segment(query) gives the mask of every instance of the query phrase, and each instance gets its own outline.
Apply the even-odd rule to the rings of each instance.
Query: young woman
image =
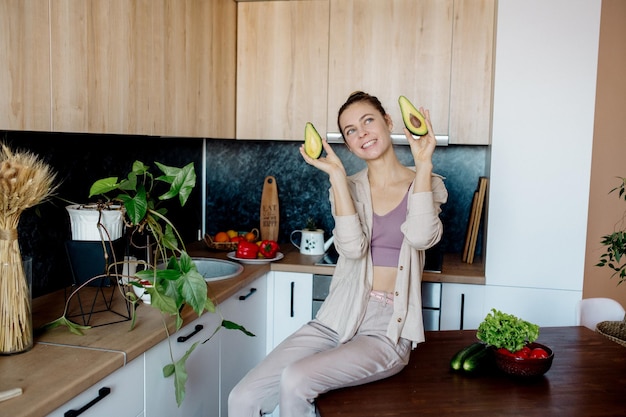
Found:
[[[339,110],[338,125],[347,146],[352,153],[366,162],[367,168],[351,176],[347,176],[344,166],[327,142],[322,141],[327,156],[316,160],[306,155],[302,146],[299,152],[307,163],[328,174],[331,186],[329,194],[335,224],[334,241],[339,257],[328,296],[315,318],[281,343],[255,368],[248,373],[231,392],[229,399],[229,417],[250,417],[270,413],[279,405],[281,417],[312,417],[316,415],[314,401],[318,395],[333,389],[362,384],[388,377],[397,373],[407,364],[411,348],[425,339],[421,309],[421,279],[424,263],[424,251],[439,242],[442,234],[442,224],[439,217],[440,207],[447,199],[447,192],[441,177],[433,174],[432,157],[436,144],[428,111],[420,108],[428,127],[427,135],[415,138],[404,128],[416,166],[410,168],[400,164],[391,142],[392,121],[377,98],[362,92],[354,92]]]

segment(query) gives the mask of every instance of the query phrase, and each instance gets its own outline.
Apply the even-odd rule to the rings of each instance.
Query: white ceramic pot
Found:
[[[98,226],[98,221],[100,213],[95,205],[82,205],[74,204],[65,207],[69,214],[72,236],[72,240],[87,241],[100,241],[102,240]],[[102,226],[109,233],[111,242],[122,237],[124,222],[123,223],[125,211],[120,205],[101,210],[102,216],[100,222]],[[105,230],[102,230],[105,241],[107,237]]]

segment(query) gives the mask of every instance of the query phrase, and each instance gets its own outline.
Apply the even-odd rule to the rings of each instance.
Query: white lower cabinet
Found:
[[[267,313],[268,321],[268,332],[267,349],[268,353],[288,336],[312,319],[313,287],[313,274],[305,273],[297,273],[273,271],[268,274],[268,309]]]
[[[484,309],[485,285],[462,284],[450,283],[442,283],[440,330],[477,329],[479,325],[483,320],[485,316]]]
[[[202,316],[182,328],[170,337],[172,351],[170,355],[170,345],[166,339],[145,352],[145,417],[196,417],[217,416],[219,412],[219,385],[220,367],[219,344],[220,331],[207,342],[203,343],[221,323],[221,318],[219,314],[205,312]],[[188,375],[185,398],[179,408],[176,402],[174,380],[173,376],[165,378],[162,372],[164,366],[173,362],[171,355],[178,361],[195,342],[200,342],[187,360],[186,367]],[[195,334],[190,335],[198,329]]]
[[[144,363],[141,356],[103,379],[48,415],[48,417],[61,417],[73,415],[84,417],[142,417],[144,408],[142,390],[144,382]],[[80,410],[99,397],[103,397],[79,414]],[[75,411],[72,415],[71,410]]]
[[[288,336],[312,319],[313,291],[313,274],[305,273],[297,273],[273,271],[268,274],[267,323],[267,349],[268,353]],[[278,406],[269,417],[280,417]]]
[[[268,283],[266,274],[244,287],[231,297],[217,306],[216,313],[206,313],[170,336],[171,346],[166,339],[145,352],[143,356],[137,358],[54,411],[49,417],[64,417],[67,410],[78,410],[97,397],[100,388],[110,388],[110,393],[81,414],[86,417],[228,417],[228,395],[241,378],[266,356]],[[194,342],[200,342],[186,361],[187,380],[185,397],[180,407],[176,404],[174,377],[163,377],[163,367],[181,358]],[[255,335],[251,337],[238,330],[222,328],[208,341],[204,343],[221,324],[222,318],[242,326]],[[310,318],[310,296],[308,310]]]
[[[224,329],[220,330],[220,407],[219,417],[228,417],[228,395],[233,388],[245,374],[260,362],[265,356],[266,336],[267,286],[267,274],[244,287],[226,301],[219,305],[220,312],[226,320],[242,325],[255,336],[251,337],[238,330],[232,330]],[[207,416],[217,416],[217,414],[203,414]]]

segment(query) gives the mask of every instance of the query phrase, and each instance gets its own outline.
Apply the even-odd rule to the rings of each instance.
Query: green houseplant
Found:
[[[601,267],[607,267],[614,271],[612,276],[617,275],[619,278],[618,285],[626,280],[626,210],[622,216],[615,225],[614,231],[610,234],[602,236],[601,244],[606,247],[604,252],[600,257],[600,261],[595,265]],[[622,183],[611,190],[609,193],[617,192],[618,198],[626,201],[626,177],[618,177]]]
[[[143,288],[150,296],[151,301],[150,306],[160,311],[162,315],[175,317],[175,329],[179,330],[183,324],[181,312],[184,305],[188,305],[199,316],[205,312],[216,312],[215,306],[207,294],[207,285],[192,259],[186,251],[183,240],[174,225],[167,216],[167,210],[161,203],[170,200],[177,199],[181,207],[185,205],[196,183],[196,178],[193,162],[181,168],[167,166],[154,162],[163,175],[156,176],[151,173],[150,167],[136,160],[126,178],[110,177],[95,181],[91,187],[89,197],[97,196],[100,200],[97,205],[119,204],[125,208],[124,222],[131,235],[140,234],[147,236],[147,259],[144,263],[147,269],[136,272],[137,280],[128,280],[128,284]],[[178,359],[171,357],[172,362],[163,368],[163,377],[173,376],[177,403],[179,407],[184,399],[187,374],[185,368],[186,360],[200,342],[195,342],[182,357]],[[47,329],[65,325],[71,332],[81,335],[89,326],[78,325],[67,318],[68,307],[71,297],[87,283],[82,284],[68,297],[63,315],[45,326]],[[138,299],[134,292],[116,280],[120,289],[132,307],[131,330],[135,324],[135,311]],[[222,319],[221,323],[211,335],[209,339],[222,328],[239,330],[250,336],[254,335],[235,323]],[[107,266],[113,271],[120,263],[115,260]],[[164,320],[165,331],[169,339],[168,327]],[[159,186],[164,186],[165,192],[158,192]],[[119,275],[114,272],[108,275]],[[102,277],[96,276],[92,280]]]

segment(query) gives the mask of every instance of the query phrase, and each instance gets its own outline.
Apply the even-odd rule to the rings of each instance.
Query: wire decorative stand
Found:
[[[70,294],[75,291],[76,302],[71,302],[68,311],[68,319],[79,317],[85,326],[97,327],[131,320],[131,304],[124,295],[127,291],[127,286],[117,279],[121,276],[117,268],[109,267],[109,259],[122,259],[126,247],[124,237],[112,242],[67,240],[65,246],[72,277],[71,290]],[[65,292],[66,302],[69,295],[67,286]],[[123,298],[122,302],[117,302],[116,295]]]

